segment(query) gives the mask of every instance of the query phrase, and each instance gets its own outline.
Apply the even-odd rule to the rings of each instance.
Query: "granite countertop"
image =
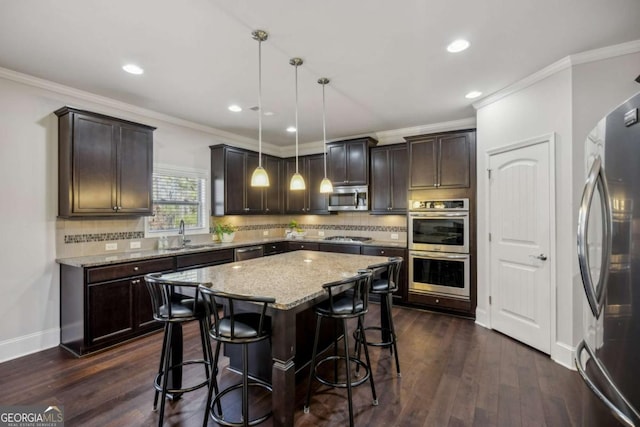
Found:
[[[124,262],[145,260],[214,250],[231,249],[248,246],[287,241],[324,243],[354,245],[380,246],[385,247],[406,248],[406,242],[377,240],[373,240],[365,242],[351,242],[324,240],[322,237],[310,237],[287,239],[280,237],[240,240],[235,240],[230,243],[224,243],[213,241],[200,244],[196,243],[190,244],[183,248],[163,249],[143,250],[65,258],[57,258],[56,263],[77,267],[94,267],[120,263]]]
[[[310,251],[303,250],[209,267],[164,274],[162,278],[169,280],[201,284],[216,290],[240,295],[274,297],[276,301],[272,306],[277,309],[287,310],[327,294],[322,284],[345,279],[356,275],[358,269],[386,261],[387,257]]]

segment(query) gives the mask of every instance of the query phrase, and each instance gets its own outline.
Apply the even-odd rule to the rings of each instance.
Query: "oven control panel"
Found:
[[[439,210],[462,210],[466,211],[469,210],[469,199],[465,198],[463,199],[452,199],[430,200],[411,200],[409,205],[411,211]]]

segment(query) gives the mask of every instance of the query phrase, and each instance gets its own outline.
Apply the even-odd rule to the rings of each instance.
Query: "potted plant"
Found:
[[[237,227],[231,224],[219,222],[214,224],[214,231],[218,238],[222,242],[232,242],[235,236],[235,232],[237,231]]]
[[[301,228],[297,222],[297,221],[292,219],[289,223],[288,226],[292,237],[302,237],[306,235],[306,232]]]

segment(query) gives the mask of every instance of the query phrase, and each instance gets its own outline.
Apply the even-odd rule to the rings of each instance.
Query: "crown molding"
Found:
[[[385,131],[375,132],[375,137],[378,141],[378,145],[384,145],[402,142],[405,142],[404,137],[451,131],[463,129],[476,128],[476,117],[469,117],[463,119],[417,126]]]
[[[231,144],[240,148],[255,150],[258,140],[249,138],[200,124],[129,104],[106,97],[29,75],[0,67],[0,78],[63,95],[72,97],[82,101],[89,102],[110,108],[122,111],[153,120],[159,121],[205,133],[214,137],[213,145],[222,143]],[[270,153],[277,153],[281,151],[280,147],[263,141],[263,151]]]
[[[488,96],[472,104],[475,109],[477,110],[524,89],[559,72],[577,65],[598,61],[625,55],[640,52],[640,40],[636,40],[601,48],[587,51],[567,56],[532,74],[515,83]]]

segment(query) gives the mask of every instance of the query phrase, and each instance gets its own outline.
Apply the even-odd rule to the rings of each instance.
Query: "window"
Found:
[[[207,176],[206,172],[191,170],[183,170],[164,167],[155,167],[153,175],[153,217],[147,218],[146,225],[147,235],[159,235],[178,232],[180,220],[184,220],[186,232],[209,233],[209,228],[206,204],[206,188]]]

